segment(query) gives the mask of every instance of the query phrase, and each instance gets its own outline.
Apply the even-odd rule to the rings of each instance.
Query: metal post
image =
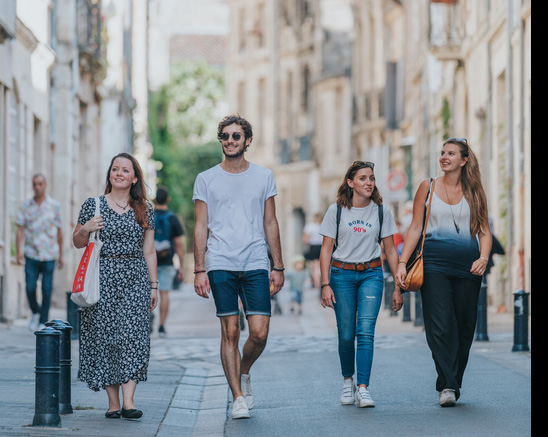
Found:
[[[410,304],[411,306],[410,298],[410,294],[409,292],[405,292],[404,294],[403,292],[403,301],[404,299],[403,306],[403,317],[402,321],[405,322],[410,322],[411,320],[411,313]]]
[[[514,293],[514,344],[511,352],[520,351],[529,351],[528,340],[528,328],[529,306],[529,293],[520,290]]]
[[[58,322],[52,325],[49,325],[54,321],[48,321],[45,326],[51,326],[61,332],[59,352],[60,373],[59,388],[59,414],[73,414],[73,409],[71,403],[71,335],[72,327],[66,322]]]
[[[391,274],[388,274],[384,279],[384,294],[385,292],[384,301],[384,308],[390,311],[390,316],[393,317],[399,314],[393,310],[392,303],[392,299],[393,293],[395,289],[395,285],[394,280]]]
[[[51,327],[47,327],[39,331],[35,331],[36,339],[35,396],[35,411],[32,426],[57,427],[61,428],[61,421],[59,413],[59,377],[60,373],[59,358],[59,344],[61,332]]]
[[[73,328],[71,332],[71,339],[77,339],[79,331],[78,320],[78,314],[77,312],[79,308],[71,299],[72,291],[67,291],[66,294],[67,302],[66,300],[67,312],[67,320],[71,327]]]
[[[384,272],[384,309],[391,309],[391,302],[390,281],[390,277],[392,277],[387,274],[389,273]],[[393,288],[392,286],[392,290],[393,292]],[[393,279],[392,282],[393,284]]]
[[[418,290],[415,294],[415,317],[414,326],[423,326],[423,322],[422,303],[422,298],[420,290]]]
[[[487,283],[486,276],[483,276],[482,281],[479,297],[478,303],[477,314],[476,333],[475,338],[476,341],[489,341],[487,330]]]

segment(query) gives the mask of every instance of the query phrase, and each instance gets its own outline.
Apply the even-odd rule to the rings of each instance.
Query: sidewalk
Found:
[[[266,350],[252,371],[258,401],[249,421],[230,421],[231,398],[219,358],[219,326],[212,299],[202,299],[195,295],[190,285],[186,284],[182,291],[172,294],[167,338],[158,338],[156,319],[149,369],[149,380],[138,385],[135,397],[136,406],[144,411],[143,418],[135,421],[106,419],[107,399],[105,391],[94,392],[76,378],[78,366],[78,341],[72,340],[72,390],[71,399],[74,413],[61,416],[61,428],[32,427],[35,396],[34,389],[35,337],[27,328],[28,320],[18,320],[10,326],[0,323],[0,417],[0,436],[48,436],[52,435],[111,436],[130,434],[134,436],[217,436],[242,434],[259,436],[330,435],[320,432],[305,434],[297,430],[313,415],[318,405],[311,405],[305,394],[315,390],[334,426],[338,426],[332,412],[339,410],[338,400],[339,390],[336,327],[333,311],[319,306],[318,291],[310,290],[305,292],[302,317],[289,314],[289,294],[284,291],[278,297],[285,314],[272,317],[269,340]],[[387,384],[387,379],[398,377],[410,384],[423,369],[408,367],[414,364],[422,366],[428,374],[426,380],[432,384],[433,365],[425,342],[423,328],[401,320],[401,315],[390,317],[388,311],[382,309],[377,324],[374,368],[375,376]],[[513,335],[513,316],[506,314],[489,314],[488,342],[475,342],[472,348],[469,373],[473,376],[487,366],[504,378],[523,378],[531,382],[530,352],[512,353]],[[295,402],[298,407],[287,412],[279,407],[283,394],[290,395],[286,402]],[[66,320],[66,311],[53,309],[49,317]],[[419,399],[431,403],[432,387],[425,387],[429,391]],[[317,384],[318,374],[329,379],[327,384]],[[376,400],[383,392],[381,383],[375,390]],[[376,412],[386,411],[381,398]],[[297,412],[303,414],[302,421],[291,415]],[[245,329],[241,337],[242,345],[248,335]],[[279,423],[282,410],[288,419]],[[433,435],[417,433],[408,435]]]

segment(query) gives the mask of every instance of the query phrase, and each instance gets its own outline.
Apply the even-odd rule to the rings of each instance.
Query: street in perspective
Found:
[[[531,359],[532,291],[532,102],[531,0],[0,0],[0,436],[260,437],[434,436],[518,437],[532,435]]]
[[[335,317],[332,310],[321,308],[317,290],[308,287],[304,293],[302,315],[291,313],[289,293],[285,288],[277,295],[282,315],[273,315],[268,343],[264,354],[251,371],[255,400],[250,419],[237,421],[230,418],[232,399],[219,357],[220,329],[212,300],[197,297],[191,285],[187,284],[180,291],[172,293],[172,313],[167,336],[160,338],[156,332],[151,337],[152,346],[148,381],[140,383],[135,402],[145,412],[141,420],[105,420],[104,393],[90,391],[78,378],[78,339],[72,340],[71,395],[73,414],[61,414],[61,428],[32,427],[35,410],[35,336],[28,329],[26,320],[19,320],[10,326],[0,325],[0,384],[2,388],[0,436],[108,436],[131,435],[138,437],[159,436],[332,436],[342,434],[380,436],[531,436],[531,351],[513,352],[513,317],[508,314],[488,314],[489,341],[474,341],[459,401],[454,408],[440,408],[434,384],[436,374],[422,327],[413,321],[403,322],[401,312],[395,317],[389,309],[382,309],[377,323],[374,360],[370,388],[376,402],[374,409],[340,405],[340,386]],[[52,318],[67,319],[65,310],[52,309]],[[241,342],[245,341],[247,330],[243,328]]]

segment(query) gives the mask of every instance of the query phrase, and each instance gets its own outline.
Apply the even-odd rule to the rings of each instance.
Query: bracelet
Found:
[[[205,270],[198,270],[193,272],[195,273],[193,274],[203,273],[207,271]]]
[[[321,289],[322,289],[327,286],[330,286],[330,284],[328,283],[324,284],[321,284],[320,290]]]
[[[407,262],[403,261],[399,261],[398,264],[407,264]]]
[[[286,269],[284,267],[280,268],[274,267],[272,267],[272,270],[280,272],[282,272]]]
[[[159,284],[159,281],[149,281],[150,284],[155,284],[153,283]]]
[[[483,257],[480,256],[479,258],[487,262],[489,261]]]
[[[157,287],[152,287],[150,288],[156,290],[159,288]]]

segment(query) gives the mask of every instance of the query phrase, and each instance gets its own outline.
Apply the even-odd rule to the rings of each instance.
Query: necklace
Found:
[[[119,207],[125,211],[129,204],[129,202],[127,202],[125,206],[123,206],[119,204],[111,197],[111,200]]]
[[[445,182],[444,183],[444,187],[449,204],[450,209],[453,220],[454,225],[456,230],[456,232],[460,234],[460,228],[457,223],[458,222],[460,222],[460,220],[462,209],[462,200],[461,198],[458,220],[456,221],[454,216],[451,203],[446,187]]]

